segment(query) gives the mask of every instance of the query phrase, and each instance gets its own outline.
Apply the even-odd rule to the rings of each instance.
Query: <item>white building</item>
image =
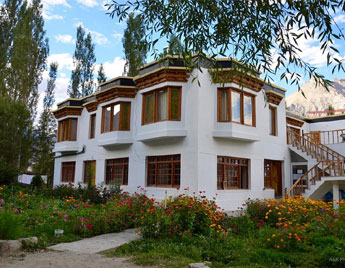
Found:
[[[189,71],[177,57],[168,57],[163,60],[150,63],[144,66],[137,77],[117,77],[102,84],[100,90],[89,96],[79,99],[68,99],[58,105],[58,109],[54,113],[58,121],[58,140],[54,150],[56,154],[55,164],[54,185],[71,182],[75,184],[90,181],[95,184],[114,182],[120,183],[125,191],[132,192],[138,191],[138,185],[146,189],[148,195],[160,199],[185,193],[190,194],[202,192],[209,198],[215,197],[217,204],[227,210],[236,210],[249,198],[271,198],[280,197],[287,191],[297,194],[297,190],[312,190],[311,186],[302,185],[302,179],[290,190],[293,183],[298,178],[296,174],[302,175],[315,165],[325,149],[311,154],[314,158],[302,152],[300,144],[310,136],[310,131],[341,129],[345,121],[345,116],[338,121],[320,118],[314,121],[285,112],[285,90],[277,86],[264,84],[258,73],[241,75],[233,70],[241,64],[231,59],[217,59],[217,65],[222,69],[214,69],[215,65],[207,58],[195,57],[195,61],[199,61],[201,67]],[[330,145],[335,150],[345,153],[342,140],[338,143]],[[310,146],[303,144],[307,151],[326,145],[317,145],[313,142]],[[292,145],[287,145],[287,126],[291,127],[289,137]],[[317,142],[315,131],[312,139]],[[324,171],[324,176],[331,175]]]

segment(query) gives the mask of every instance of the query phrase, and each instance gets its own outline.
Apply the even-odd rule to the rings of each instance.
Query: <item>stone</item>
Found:
[[[21,242],[17,240],[0,240],[0,256],[4,256],[12,254],[17,252],[21,250],[21,246],[22,246]]]
[[[191,268],[208,268],[207,264],[206,266],[205,263],[190,263],[189,266]]]
[[[29,246],[34,246],[38,244],[38,238],[36,237],[29,237],[27,238],[20,238],[19,241],[21,242],[22,246],[26,247]]]

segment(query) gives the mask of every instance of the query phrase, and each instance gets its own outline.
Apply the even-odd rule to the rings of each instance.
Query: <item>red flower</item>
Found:
[[[86,224],[86,227],[88,230],[92,229],[92,225],[90,224]]]

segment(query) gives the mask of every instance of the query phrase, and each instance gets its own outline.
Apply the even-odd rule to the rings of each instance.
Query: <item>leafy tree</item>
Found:
[[[160,58],[166,56],[167,54],[170,55],[175,55],[182,56],[185,49],[178,37],[174,34],[171,34],[169,39],[168,41],[168,45],[163,51],[163,53],[160,53],[159,56]]]
[[[281,79],[289,80],[291,84],[300,85],[302,77],[299,73],[303,72],[310,77],[327,88],[331,82],[317,72],[317,68],[301,58],[301,50],[297,45],[303,40],[318,40],[323,53],[327,55],[327,65],[333,66],[333,70],[344,70],[343,60],[338,57],[338,51],[333,41],[345,37],[341,30],[336,24],[332,14],[338,11],[345,11],[345,0],[326,0],[322,1],[314,0],[309,1],[301,0],[263,0],[245,1],[241,0],[221,1],[210,0],[195,1],[185,0],[177,1],[155,0],[150,1],[142,0],[125,1],[120,3],[114,0],[107,6],[111,17],[117,16],[121,22],[135,12],[140,12],[143,26],[148,34],[144,37],[149,43],[150,50],[154,51],[158,39],[163,37],[168,38],[171,33],[175,33],[178,39],[183,40],[187,50],[183,54],[183,58],[186,63],[191,63],[190,56],[194,53],[202,54],[207,53],[214,59],[217,55],[233,57],[246,64],[248,71],[255,68],[265,72],[265,80],[273,80],[271,75],[282,72]]]
[[[55,82],[56,82],[58,65],[57,63],[53,62],[50,66],[49,77],[45,94],[43,101],[43,111],[40,117],[39,123],[37,128],[36,145],[35,160],[35,164],[34,169],[35,173],[42,175],[43,174],[48,176],[48,181],[51,181],[53,175],[54,159],[54,154],[52,150],[56,139],[56,121],[52,112],[52,108],[55,100],[54,96]]]
[[[46,59],[49,51],[48,42],[44,28],[44,21],[42,15],[42,5],[40,0],[32,0],[29,5],[27,1],[17,0],[5,0],[0,7],[0,121],[0,184],[12,182],[20,172],[24,172],[29,165],[32,154],[33,128],[33,122],[36,115],[38,98],[38,86],[42,80],[42,74],[46,67]]]
[[[134,13],[129,13],[127,21],[127,27],[124,32],[124,36],[122,40],[125,56],[126,64],[125,62],[124,71],[125,75],[132,76],[136,76],[140,67],[145,63],[145,61],[148,49],[147,48],[147,44],[145,40],[145,31],[144,20],[143,16],[139,15],[135,16]]]
[[[106,81],[107,79],[107,78],[105,74],[103,64],[101,64],[98,71],[98,78],[97,76],[98,85]]]
[[[81,25],[77,29],[77,38],[75,51],[73,56],[73,60],[75,67],[71,74],[71,78],[70,85],[68,91],[69,96],[73,98],[84,97],[88,95],[93,93],[95,85],[94,86],[93,75],[94,67],[96,60],[95,54],[94,52],[95,46],[92,42],[92,38],[90,32],[86,35],[85,31]]]

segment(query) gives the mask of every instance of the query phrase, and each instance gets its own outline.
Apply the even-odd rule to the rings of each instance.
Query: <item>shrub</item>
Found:
[[[41,176],[39,175],[35,175],[32,179],[31,184],[30,184],[32,188],[41,188],[42,186],[43,184],[44,186],[44,182]]]
[[[20,238],[23,234],[23,222],[20,216],[19,215],[15,215],[11,212],[6,210],[1,209],[3,210],[0,210],[0,239],[6,239],[4,240],[15,239]]]

